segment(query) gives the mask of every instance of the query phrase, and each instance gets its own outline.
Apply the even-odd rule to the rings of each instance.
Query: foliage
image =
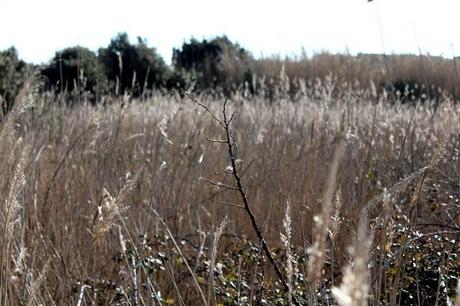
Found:
[[[99,59],[103,66],[107,77],[110,82],[112,92],[119,93],[129,92],[136,96],[154,88],[159,88],[165,84],[168,68],[161,57],[157,53],[155,48],[148,47],[146,41],[138,36],[136,44],[131,44],[127,33],[121,33],[112,39],[108,47],[99,49]]]
[[[0,100],[3,114],[5,114],[10,110],[19,91],[28,75],[29,70],[29,66],[23,61],[19,59],[16,49],[13,47],[0,52]]]
[[[455,237],[459,233],[451,235],[424,235],[421,231],[412,230],[400,223],[397,223],[394,239],[385,246],[387,252],[387,260],[391,263],[385,273],[386,288],[382,288],[383,294],[380,301],[384,304],[389,304],[392,298],[391,289],[395,289],[398,292],[397,297],[400,301],[400,305],[434,305],[447,300],[451,297],[455,296],[455,287],[460,276],[460,259],[457,250],[459,241]]]
[[[173,50],[173,67],[177,70],[183,69],[187,71],[192,71],[199,75],[197,86],[201,89],[206,89],[219,87],[228,92],[235,89],[249,79],[252,75],[250,71],[252,56],[243,48],[229,40],[226,36],[222,36],[209,40],[204,39],[201,42],[193,38],[188,42],[183,43],[182,48]]]
[[[194,70],[186,70],[182,68],[180,69],[174,69],[168,76],[166,83],[166,88],[170,90],[191,90],[195,89],[197,83],[200,77],[200,75]]]
[[[418,83],[416,79],[406,79],[398,78],[392,82],[391,86],[385,86],[389,93],[390,92],[394,94],[396,98],[403,103],[408,102],[422,101],[423,102],[430,100],[439,101],[442,96],[441,90],[436,90],[435,86],[428,84]]]
[[[87,48],[79,46],[75,46],[58,51],[48,65],[43,68],[41,72],[46,77],[48,89],[53,89],[59,92],[75,92],[79,93],[86,92],[90,92],[99,96],[106,93],[106,89],[107,83],[101,66],[97,59],[96,54]]]

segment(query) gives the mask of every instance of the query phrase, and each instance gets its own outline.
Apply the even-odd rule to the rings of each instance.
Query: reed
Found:
[[[226,305],[312,303],[322,304],[397,305],[407,304],[420,305],[454,301],[456,285],[460,205],[458,199],[460,164],[460,107],[447,97],[435,110],[428,104],[403,104],[347,87],[331,79],[312,90],[307,83],[305,92],[293,103],[279,96],[271,103],[263,96],[244,98],[242,92],[226,101],[226,118],[222,112],[223,100],[214,95],[201,94],[195,97],[202,106],[179,94],[155,93],[139,101],[131,97],[107,99],[105,106],[78,105],[71,106],[61,103],[65,97],[54,97],[25,88],[10,115],[2,119],[0,130],[0,193],[2,201],[0,219],[1,258],[0,265],[0,304],[86,305],[90,304]],[[340,87],[345,91],[342,95],[329,94]]]

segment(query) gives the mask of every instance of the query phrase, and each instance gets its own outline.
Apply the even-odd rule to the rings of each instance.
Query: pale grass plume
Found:
[[[280,238],[286,253],[286,266],[287,274],[288,296],[288,302],[290,306],[292,304],[293,284],[293,259],[291,251],[291,234],[292,230],[291,207],[291,201],[286,201],[285,215],[283,219],[283,227],[284,233],[280,233]]]
[[[228,221],[227,217],[224,217],[224,218],[214,234],[214,238],[213,240],[211,256],[209,272],[209,282],[210,284],[208,292],[208,305],[212,305],[211,299],[211,295],[214,294],[214,299],[217,303],[214,288],[214,272],[216,265],[217,255],[218,245],[220,238],[222,235],[226,225],[227,225]]]
[[[227,217],[225,217],[217,229],[214,235],[214,238],[212,247],[211,262],[214,264],[217,257],[217,249],[220,237],[222,236],[224,230],[226,225],[227,225],[228,221]]]
[[[99,242],[111,228],[115,226],[122,215],[128,208],[126,204],[127,197],[129,193],[134,187],[137,180],[137,174],[134,178],[128,173],[126,177],[125,183],[115,198],[106,188],[103,188],[102,193],[103,193],[100,205],[98,206],[94,221],[94,225],[92,233],[94,242]]]
[[[335,201],[334,212],[331,218],[332,220],[331,228],[329,230],[329,235],[332,242],[335,240],[336,236],[340,229],[342,222],[340,215],[342,207],[343,201],[342,197],[343,197],[340,187],[336,193]]]
[[[18,251],[16,255],[12,258],[14,264],[13,269],[13,271],[10,277],[10,281],[12,282],[16,282],[20,280],[20,278],[24,275],[26,271],[25,266],[25,259],[27,255],[27,249],[21,246]]]
[[[168,125],[170,121],[168,117],[166,115],[158,124],[157,126],[161,134],[165,140],[168,144],[173,144],[167,133],[167,131]]]
[[[102,198],[101,203],[98,207],[96,220],[95,225],[93,231],[93,236],[94,242],[97,242],[104,237],[104,235],[117,223],[120,208],[120,204],[115,197],[113,197],[107,189],[103,187],[103,194]]]
[[[340,162],[344,154],[344,147],[343,143],[340,143],[335,152],[332,162],[327,183],[328,185],[323,200],[320,215],[314,217],[315,224],[314,229],[314,241],[312,245],[308,250],[309,255],[308,266],[308,280],[315,290],[316,290],[322,276],[327,247],[327,236],[328,236],[331,224],[332,200],[336,187],[336,179]]]
[[[25,186],[25,177],[24,173],[25,163],[25,157],[22,153],[10,182],[10,187],[7,198],[4,204],[4,213],[3,213],[5,225],[4,227],[5,229],[4,237],[7,239],[11,238],[14,233],[15,228],[17,224],[19,224],[21,220],[21,216],[20,212],[22,208],[22,204],[21,201],[23,190]]]
[[[354,260],[345,270],[344,276],[340,287],[332,287],[332,292],[337,301],[340,306],[367,306],[370,286],[370,273],[368,265],[369,255],[369,251],[372,241],[368,234],[368,223],[367,212],[363,211],[360,218],[357,235],[350,250],[350,254]]]

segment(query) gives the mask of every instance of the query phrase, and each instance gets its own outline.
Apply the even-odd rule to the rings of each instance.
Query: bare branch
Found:
[[[235,187],[228,186],[218,183],[217,186],[227,188],[238,191],[245,210],[250,219],[251,224],[255,232],[265,254],[274,270],[276,275],[283,285],[287,293],[289,290],[289,286],[282,272],[278,263],[270,252],[268,245],[256,220],[256,218],[249,204],[248,198],[241,181],[241,177],[238,171],[236,163],[236,158],[238,149],[236,141],[232,135],[230,129],[230,124],[234,117],[234,113],[228,119],[227,110],[227,106],[228,98],[225,99],[222,109],[223,121],[221,121],[205,106],[192,97],[190,94],[186,93],[189,98],[207,111],[212,117],[216,121],[223,127],[225,135],[227,147],[227,153],[231,163],[231,173],[233,176],[237,186]],[[294,305],[301,305],[293,295],[292,299]],[[210,181],[208,182],[216,184]]]
[[[220,203],[233,206],[240,208],[244,208],[242,209],[246,208],[242,205],[241,205],[234,203],[226,201],[220,200],[216,201],[219,203]]]
[[[208,113],[209,113],[216,122],[220,125],[225,128],[224,123],[215,116],[214,114],[208,107],[197,100],[189,93],[185,91],[184,90],[184,94],[188,97],[195,103],[202,108]]]
[[[223,188],[232,190],[239,191],[238,188],[231,186],[228,185],[220,182],[216,182],[205,178],[202,178],[201,180],[210,184],[211,185],[216,186],[220,188]]]
[[[214,139],[211,138],[207,136],[201,132],[199,132],[199,135],[206,139],[208,142],[217,143],[226,144],[226,140]]]

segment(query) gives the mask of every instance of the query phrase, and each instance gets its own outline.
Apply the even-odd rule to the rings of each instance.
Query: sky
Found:
[[[420,53],[450,57],[460,54],[460,0],[375,0],[369,3],[365,0],[285,0],[281,1],[267,0],[262,1],[256,0],[165,0],[161,1],[149,0],[81,0],[77,1],[57,0],[0,0],[0,51],[14,45],[21,58],[37,64],[47,62],[58,50],[77,45],[87,47],[94,51],[109,44],[111,38],[120,32],[127,32],[134,43],[137,36],[142,37],[162,55],[166,62],[170,62],[173,48],[178,48],[192,37],[199,39],[210,38],[224,34],[248,50],[256,57],[277,55],[294,57],[300,55],[303,49],[309,55],[323,51],[348,53]]]

